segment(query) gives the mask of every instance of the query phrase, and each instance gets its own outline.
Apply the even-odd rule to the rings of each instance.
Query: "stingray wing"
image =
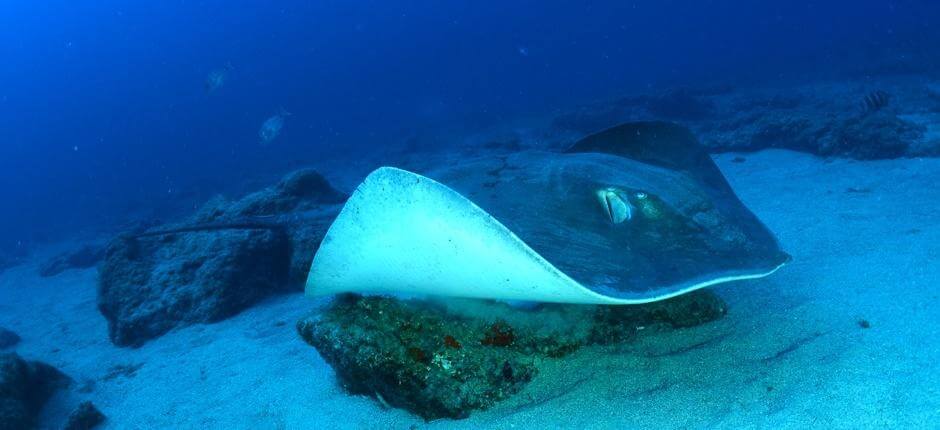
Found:
[[[515,300],[581,303],[612,303],[616,301],[593,292],[574,281],[540,256],[503,225],[472,202],[446,186],[420,175],[391,167],[383,167],[371,173],[351,196],[327,233],[313,261],[306,287],[307,294],[331,294],[345,292],[391,292]]]

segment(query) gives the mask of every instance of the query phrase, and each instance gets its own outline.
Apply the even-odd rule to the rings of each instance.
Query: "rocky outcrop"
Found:
[[[584,106],[555,117],[554,124],[556,128],[587,133],[595,132],[626,121],[657,119],[681,122],[691,128],[711,151],[755,151],[770,148],[790,149],[828,157],[843,157],[859,159],[877,159],[925,156],[940,156],[940,139],[936,138],[940,124],[940,108],[931,86],[919,81],[886,81],[876,89],[871,82],[824,83],[780,88],[741,89],[721,91],[681,89],[628,97]]]
[[[714,124],[698,124],[705,145],[716,151],[751,151],[769,148],[780,148],[797,150],[823,156],[833,156],[860,159],[876,159],[895,158],[914,154],[910,151],[924,132],[923,127],[902,119],[888,110],[866,113],[852,113],[834,114],[822,112],[769,110]]]
[[[563,357],[586,345],[626,342],[637,336],[638,331],[651,332],[699,324],[719,318],[725,313],[725,304],[710,292],[700,291],[649,305],[612,307],[571,305],[544,305],[532,310],[514,308],[500,303],[469,300],[456,300],[438,303],[404,301],[383,297],[340,296],[327,310],[301,320],[297,325],[300,336],[317,349],[326,362],[333,367],[340,382],[350,393],[371,396],[383,404],[408,410],[426,419],[467,417],[473,410],[484,409],[518,392],[538,374],[542,361]]]
[[[214,322],[232,316],[266,297],[301,285],[317,248],[345,196],[334,189],[315,171],[303,170],[289,175],[277,185],[232,202],[219,198],[213,199],[187,221],[152,231],[119,237],[108,246],[105,259],[99,268],[98,307],[109,323],[109,334],[115,345],[138,346],[175,328],[197,323]]]
[[[0,357],[0,430],[18,430],[35,428],[38,415],[43,406],[56,390],[66,387],[70,382],[69,378],[51,366],[40,362],[33,362],[24,360],[14,353],[2,353]]]

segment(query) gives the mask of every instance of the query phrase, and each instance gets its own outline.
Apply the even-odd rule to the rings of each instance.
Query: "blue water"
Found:
[[[109,417],[104,428],[423,428],[937,428],[940,340],[937,304],[940,264],[940,1],[792,1],[696,0],[632,1],[276,1],[170,0],[149,2],[47,0],[0,3],[0,329],[10,329],[23,339],[0,350],[51,363],[78,381],[45,404],[39,426],[56,428],[78,401],[93,400]],[[345,196],[375,167],[388,164],[417,171],[525,149],[558,151],[599,126],[640,119],[667,119],[688,127],[699,137],[738,197],[775,236],[793,261],[768,278],[714,287],[729,313],[708,324],[644,338],[617,351],[587,349],[564,366],[547,366],[527,399],[472,413],[469,419],[427,423],[410,413],[339,389],[333,369],[296,334],[293,324],[327,302],[276,286],[215,321],[184,321],[132,348],[114,343],[101,304],[100,259],[41,276],[45,264],[86,245],[98,251],[117,234],[185,220],[216,194],[233,199],[274,184],[287,173],[312,165]],[[169,284],[167,298],[191,305],[200,299],[180,298]],[[893,138],[910,145],[900,152],[889,149]]]
[[[145,206],[159,213],[234,187],[237,178],[281,172],[292,164],[353,148],[376,148],[443,127],[482,128],[528,114],[538,114],[650,88],[707,83],[762,84],[884,72],[937,72],[940,33],[935,30],[940,7],[929,1],[791,2],[693,1],[593,3],[554,1],[492,2],[281,2],[171,1],[155,3],[47,1],[7,3],[0,18],[0,131],[0,183],[5,207],[0,225],[0,242],[5,250],[20,243],[58,238],[70,230],[94,227],[102,218]],[[261,123],[282,108],[293,114],[275,146],[260,147],[257,133]],[[204,91],[205,75],[228,64],[233,67],[223,87],[209,95]]]

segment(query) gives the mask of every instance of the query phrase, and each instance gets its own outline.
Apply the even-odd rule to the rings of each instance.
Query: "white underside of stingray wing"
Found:
[[[578,283],[546,260],[496,219],[456,191],[424,176],[395,168],[383,167],[372,172],[351,196],[327,233],[313,261],[306,285],[306,294],[321,295],[348,292],[398,293],[529,301],[594,304],[639,304],[661,300],[719,283],[762,277],[774,272],[776,268],[765,273],[720,277],[673,290],[667,294],[633,299],[615,298],[598,293]]]
[[[313,261],[306,287],[307,294],[332,294],[344,292],[388,292],[515,300],[574,303],[618,303],[622,301],[598,294],[577,283],[544,259],[498,221],[472,202],[453,190],[428,178],[400,169],[384,167],[371,173],[352,195],[330,228]]]

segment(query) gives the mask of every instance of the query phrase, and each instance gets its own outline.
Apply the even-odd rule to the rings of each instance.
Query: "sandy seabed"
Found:
[[[867,162],[824,159],[787,151],[766,151],[754,154],[721,154],[714,157],[740,197],[776,234],[795,261],[769,278],[720,286],[716,290],[729,304],[729,314],[720,321],[689,329],[640,336],[638,341],[619,348],[584,348],[574,355],[550,363],[520,395],[465,420],[425,422],[401,410],[385,409],[369,398],[346,395],[337,384],[330,368],[295,333],[294,322],[323,303],[295,294],[273,298],[225,322],[179,329],[138,349],[115,348],[107,339],[107,326],[95,305],[95,270],[70,271],[46,280],[35,274],[39,260],[0,274],[0,324],[24,338],[15,350],[25,358],[50,362],[77,380],[71,391],[59,393],[44,409],[41,421],[55,427],[78,401],[91,400],[109,417],[103,428],[401,429],[416,428],[736,428],[936,428],[940,416],[940,159],[905,159]]]

